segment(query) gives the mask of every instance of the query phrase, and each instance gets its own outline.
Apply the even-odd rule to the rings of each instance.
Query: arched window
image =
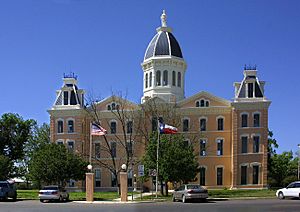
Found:
[[[206,101],[206,107],[209,107],[209,101]]]
[[[174,71],[172,71],[172,86],[176,86],[176,72]]]
[[[110,124],[111,134],[116,134],[116,122],[114,121],[113,120]]]
[[[146,73],[145,78],[145,88],[148,88],[148,73]]]
[[[156,71],[156,84],[157,86],[161,86],[161,72],[160,71]]]
[[[200,105],[198,100],[196,103],[196,107],[199,107]]]
[[[111,105],[111,110],[115,110],[116,109],[116,105],[117,104],[113,103]]]
[[[188,119],[184,119],[183,122],[183,132],[188,132],[189,130],[189,120]]]
[[[152,87],[152,72],[150,72],[149,81],[149,87]]]
[[[260,127],[260,115],[261,114],[257,113],[253,115],[253,127]]]
[[[163,73],[163,84],[164,86],[168,85],[168,72],[166,69]]]
[[[224,119],[222,118],[218,118],[217,121],[217,130],[222,131],[224,130]]]
[[[68,120],[68,133],[73,133],[74,131],[74,121],[72,120]]]
[[[107,110],[111,110],[111,105],[107,105]]]
[[[178,72],[178,74],[177,78],[178,76],[177,81],[177,86],[180,87],[181,87],[181,72]]]
[[[204,118],[200,119],[200,131],[206,131],[206,120],[207,119]]]
[[[205,102],[206,101],[202,100],[200,102],[200,107],[204,107],[205,106]]]
[[[248,127],[248,115],[246,114],[242,114],[241,118],[242,118],[241,128],[242,127]]]
[[[63,121],[61,120],[60,119],[57,123],[57,132],[59,133],[63,133]]]

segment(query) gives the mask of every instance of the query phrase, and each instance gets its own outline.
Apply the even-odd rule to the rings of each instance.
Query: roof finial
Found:
[[[167,27],[167,21],[166,23],[167,16],[165,12],[165,10],[163,10],[163,12],[161,16],[161,21],[162,27]]]

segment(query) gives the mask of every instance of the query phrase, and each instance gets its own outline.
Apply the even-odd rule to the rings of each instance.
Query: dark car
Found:
[[[8,198],[12,198],[15,201],[17,198],[17,193],[16,188],[14,184],[15,183],[10,183],[7,181],[0,181],[0,199],[7,200]]]
[[[60,201],[60,202],[64,201],[68,201],[69,199],[69,195],[67,191],[63,188],[59,186],[55,185],[49,185],[51,186],[47,186],[43,187],[43,189],[39,191],[39,198],[41,202],[53,200],[56,201]]]
[[[173,192],[173,201],[180,200],[184,203],[188,201],[187,200],[195,199],[200,200],[204,200],[208,198],[208,190],[203,187],[199,185],[191,184],[186,184],[181,186]]]

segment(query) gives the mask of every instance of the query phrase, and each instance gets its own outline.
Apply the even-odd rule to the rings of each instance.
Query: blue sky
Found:
[[[63,73],[75,72],[79,78],[79,86],[103,98],[109,96],[112,91],[128,91],[128,99],[138,103],[142,95],[142,74],[141,63],[147,46],[160,24],[161,11],[166,8],[168,25],[173,28],[173,33],[179,42],[188,67],[186,74],[185,95],[190,96],[203,90],[231,101],[234,96],[233,82],[242,80],[244,64],[257,64],[259,78],[266,81],[266,95],[272,102],[269,113],[269,127],[280,145],[279,152],[290,150],[296,151],[300,140],[297,135],[300,115],[298,110],[300,102],[299,86],[300,32],[300,1],[294,0],[280,1],[254,0],[189,0],[185,1],[167,0],[161,1],[105,0],[0,0],[0,85],[1,95],[0,114],[7,112],[17,112],[25,118],[37,119],[39,123],[50,122],[47,111],[55,101],[55,91],[61,87]]]

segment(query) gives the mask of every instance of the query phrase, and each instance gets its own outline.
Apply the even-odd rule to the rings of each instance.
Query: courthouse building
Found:
[[[138,111],[149,101],[159,100],[160,104],[175,104],[180,115],[180,123],[177,127],[178,133],[183,135],[193,146],[199,163],[199,172],[193,183],[204,185],[209,188],[267,188],[267,148],[268,126],[268,109],[271,103],[264,94],[264,81],[259,80],[256,67],[245,67],[240,77],[242,81],[234,83],[233,102],[203,91],[189,97],[185,96],[185,87],[192,86],[185,79],[187,65],[183,56],[180,45],[172,33],[172,29],[167,26],[165,11],[161,16],[161,27],[157,28],[157,32],[147,47],[142,63],[143,83],[143,95],[140,103],[131,102],[127,100],[112,96],[98,102],[96,109],[100,118],[101,126],[107,130],[106,137],[117,160],[121,164],[123,160],[122,150],[116,139],[117,135],[122,134],[122,125],[114,116],[113,111],[119,109],[118,101],[127,101],[125,110]],[[63,79],[63,86],[58,90],[56,99],[52,107],[48,111],[50,116],[51,141],[64,145],[76,154],[83,155],[87,160],[90,149],[90,128],[92,120],[86,111],[90,108],[84,104],[85,90],[78,88],[77,77],[73,75],[65,75]],[[110,155],[103,151],[101,147],[104,142],[103,136],[92,136],[92,163],[95,174],[95,189],[109,189],[116,186],[115,176],[106,168],[100,165],[97,161],[111,161]],[[144,155],[145,147],[140,140],[145,139],[132,127],[137,120],[131,119],[127,121],[126,133],[134,134],[134,141],[131,147],[136,161]],[[133,168],[128,171],[129,186],[132,186],[130,182],[137,169],[135,163]],[[83,183],[70,181],[68,186],[82,189]],[[144,127],[151,129],[151,124]],[[191,67],[190,73],[195,68]]]

